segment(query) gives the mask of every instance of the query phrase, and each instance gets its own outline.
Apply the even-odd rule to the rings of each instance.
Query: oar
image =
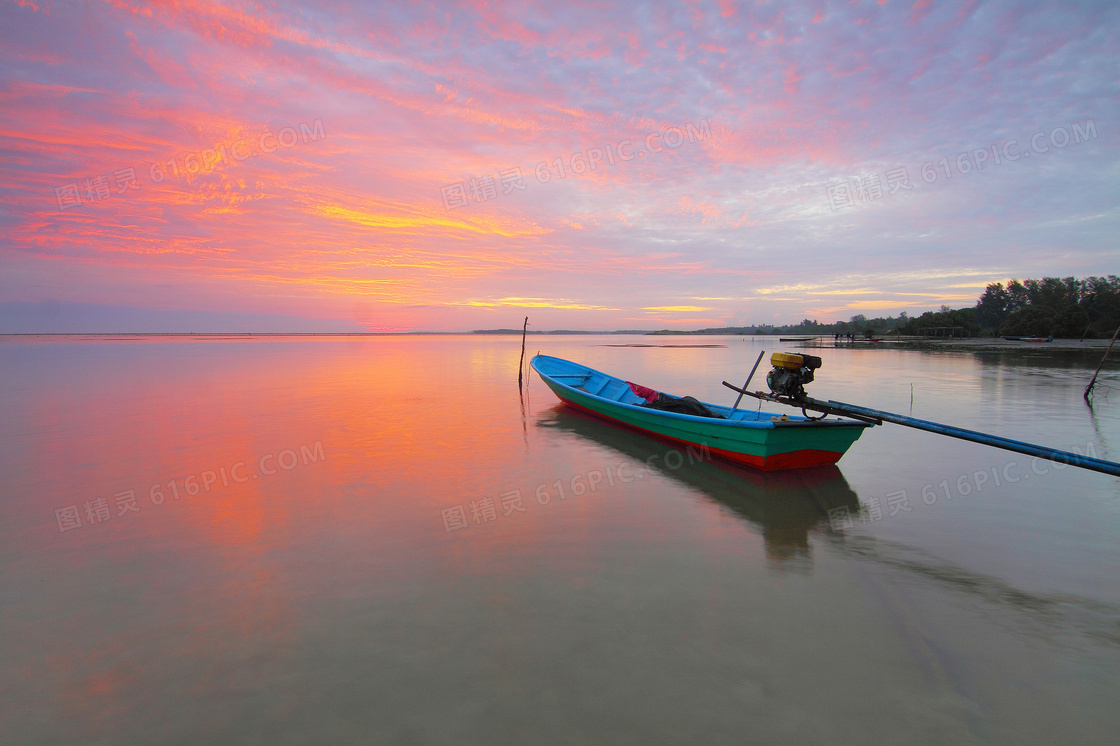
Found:
[[[761,350],[755,364],[747,378],[732,409],[733,414],[736,411],[739,404],[749,383],[758,367],[765,353],[765,350]]]

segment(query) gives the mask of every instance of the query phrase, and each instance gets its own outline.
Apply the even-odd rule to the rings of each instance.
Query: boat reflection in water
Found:
[[[713,458],[700,460],[684,458],[679,468],[661,468],[660,473],[699,491],[759,528],[764,539],[767,557],[776,562],[810,557],[809,532],[818,528],[829,529],[828,510],[845,507],[854,515],[859,509],[858,498],[836,465],[785,471],[761,472]],[[535,425],[543,429],[567,432],[597,444],[611,447],[637,463],[664,464],[668,451],[683,449],[683,445],[670,443],[610,424],[564,405],[556,405],[537,414]]]

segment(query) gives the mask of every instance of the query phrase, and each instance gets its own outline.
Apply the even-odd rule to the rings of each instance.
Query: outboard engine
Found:
[[[773,353],[771,359],[773,368],[767,375],[767,384],[773,394],[797,399],[805,397],[804,385],[814,380],[814,370],[822,366],[822,361],[819,357],[789,353]]]

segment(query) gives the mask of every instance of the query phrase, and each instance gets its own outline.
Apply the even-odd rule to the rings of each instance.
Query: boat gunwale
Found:
[[[714,418],[654,409],[611,399],[566,384],[549,374],[541,371],[537,364],[538,359],[560,361],[587,371],[585,378],[590,378],[596,374],[629,385],[628,381],[582,364],[556,357],[538,353],[530,361],[530,367],[547,383],[551,383],[585,397],[614,406],[622,407],[638,412],[720,427],[756,429],[801,428],[805,429],[845,427],[853,427],[864,428],[871,427],[872,423],[840,419],[828,421],[808,418],[795,415],[788,420],[734,420],[726,418]],[[727,407],[700,402],[713,410],[731,410]],[[572,377],[578,377],[573,374],[560,374]]]

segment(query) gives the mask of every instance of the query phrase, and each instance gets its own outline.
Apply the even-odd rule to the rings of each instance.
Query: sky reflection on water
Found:
[[[519,399],[515,380],[521,341],[503,337],[368,338],[174,339],[0,341],[3,423],[0,434],[0,715],[11,743],[91,743],[383,741],[737,741],[745,739],[971,741],[1101,739],[1120,724],[1114,705],[1120,686],[1120,514],[1116,479],[1074,469],[1035,471],[1029,458],[898,428],[872,428],[833,469],[770,475],[668,453],[675,447],[562,408],[537,378]],[[1093,443],[1099,457],[1115,459],[1120,419],[1108,403],[1089,412],[1079,397],[1093,365],[1034,354],[1029,360],[883,350],[826,350],[813,394],[907,413],[913,383],[914,415],[1066,448]],[[734,400],[719,381],[740,379],[769,340],[720,339],[723,348],[622,348],[601,346],[618,338],[536,337],[529,346],[669,391],[720,403]],[[82,527],[61,531],[55,510],[76,506]],[[106,498],[111,517],[90,523],[85,503]],[[442,510],[459,505],[467,527],[448,532]],[[835,528],[828,512],[842,506],[854,515],[850,528]],[[905,492],[910,510],[890,515],[886,496]],[[470,506],[492,498],[494,517],[476,521]],[[625,463],[632,480],[605,480]],[[500,500],[518,493],[520,511]]]

